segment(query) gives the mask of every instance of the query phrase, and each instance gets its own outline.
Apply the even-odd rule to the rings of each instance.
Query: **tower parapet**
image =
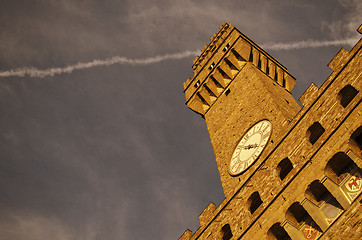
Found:
[[[188,79],[184,84],[184,91],[186,98],[186,102],[187,106],[199,114],[204,115],[223,92],[227,91],[228,86],[243,67],[249,62],[255,65],[278,84],[283,87],[288,91],[291,92],[297,81],[290,75],[285,67],[261,48],[240,32],[231,24],[223,23],[220,28],[219,32],[214,34],[209,44],[205,45],[200,55],[196,57],[193,62],[194,76]]]

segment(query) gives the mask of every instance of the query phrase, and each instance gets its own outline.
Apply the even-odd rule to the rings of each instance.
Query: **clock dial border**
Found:
[[[251,167],[256,161],[260,156],[266,147],[271,137],[273,128],[272,127],[272,123],[267,119],[262,119],[251,126],[241,138],[238,143],[234,149],[231,159],[229,161],[228,167],[228,171],[231,176],[237,176],[241,174]],[[258,147],[254,152],[252,152],[251,156],[242,161],[240,159],[240,152],[244,150],[243,149],[249,138],[252,137],[256,131],[253,131],[251,134],[252,129],[256,127],[257,125],[261,123],[262,122],[267,122],[270,127],[270,129],[268,133],[267,139],[263,146]],[[234,161],[240,162],[238,163],[233,164],[233,169],[232,168],[231,170],[231,164],[233,161],[236,157],[239,159],[235,160]],[[239,152],[235,158],[236,151],[240,151]],[[232,170],[235,169],[236,167],[236,171]],[[263,141],[265,140],[260,140]]]

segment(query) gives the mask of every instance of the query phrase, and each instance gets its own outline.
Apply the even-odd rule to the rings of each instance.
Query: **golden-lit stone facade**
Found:
[[[349,52],[343,49],[336,55],[328,65],[333,71],[320,88],[312,84],[300,98],[302,109],[290,93],[296,82],[284,66],[241,33],[232,25],[224,23],[202,51],[201,55],[194,60],[194,77],[187,80],[184,85],[187,106],[204,118],[206,122],[225,195],[224,201],[217,207],[211,202],[200,215],[200,227],[194,234],[188,229],[179,240],[210,239],[279,239],[294,239],[298,240],[311,239],[362,239],[361,211],[362,173],[362,144],[361,67],[362,43],[361,39]],[[267,140],[263,140],[263,132],[269,125],[257,124],[262,121],[270,123],[271,127]],[[357,31],[362,32],[362,26]]]

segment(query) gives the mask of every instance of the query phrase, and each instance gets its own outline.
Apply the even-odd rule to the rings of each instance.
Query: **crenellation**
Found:
[[[215,204],[211,202],[204,210],[199,216],[200,224],[200,226],[204,226],[206,223],[210,222],[213,216],[214,216],[214,212],[216,209],[216,208]]]
[[[348,57],[349,56],[349,52],[343,48],[340,49],[340,50],[335,56],[328,64],[328,68],[329,66],[333,71],[337,71],[341,69],[345,63],[345,61]]]
[[[303,106],[307,106],[316,99],[318,92],[319,89],[318,88],[313,82],[308,88],[302,95],[299,99]]]
[[[184,89],[187,102],[197,90],[199,86],[192,88],[193,83],[200,81],[201,86],[209,76],[213,76],[213,78],[220,78],[221,83],[227,82],[222,86],[225,88],[240,70],[248,61],[252,61],[257,66],[261,67],[261,60],[258,58],[261,53],[263,60],[263,72],[269,76],[278,78],[276,81],[279,85],[284,87],[289,91],[291,91],[295,84],[295,79],[285,72],[286,70],[280,63],[273,59],[257,46],[249,40],[232,26],[226,30],[220,32],[221,36],[228,34],[228,38],[227,40],[217,35],[213,39],[210,44],[205,46],[201,55],[194,60],[194,76],[191,80],[190,77],[184,84]],[[276,69],[277,73],[270,70],[269,65],[272,65],[271,69]],[[203,115],[207,112],[205,111],[198,112]],[[210,58],[216,59],[212,62]],[[214,51],[209,51],[211,47]],[[217,43],[213,42],[217,39]],[[200,106],[195,108],[200,109]],[[207,55],[212,52],[210,56]],[[273,67],[278,65],[278,67]]]
[[[192,234],[191,230],[187,229],[179,239],[180,240],[187,240],[191,239],[192,235]]]

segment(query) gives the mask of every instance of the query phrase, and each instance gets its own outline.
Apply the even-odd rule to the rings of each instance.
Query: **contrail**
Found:
[[[0,72],[0,77],[23,77],[25,76],[41,78],[66,73],[70,74],[75,70],[86,69],[98,66],[107,66],[115,64],[139,66],[152,64],[167,60],[176,60],[198,55],[202,52],[199,50],[194,51],[185,51],[180,53],[168,54],[147,58],[132,59],[130,58],[119,56],[103,59],[96,59],[89,62],[81,62],[63,67],[55,67],[42,70],[34,67],[28,67],[18,68]],[[313,48],[333,46],[346,45],[352,46],[360,39],[356,38],[349,38],[347,39],[326,41],[308,40],[298,42],[282,43],[274,43],[261,45],[261,47],[267,50],[289,50],[307,48]]]
[[[67,73],[71,73],[75,70],[86,69],[98,66],[107,66],[115,64],[129,65],[138,66],[147,65],[167,60],[176,60],[181,59],[192,56],[195,56],[201,52],[199,49],[195,51],[185,51],[180,53],[168,54],[147,58],[132,59],[124,57],[118,56],[113,57],[104,59],[96,59],[89,62],[79,62],[75,64],[62,67],[57,67],[45,69],[41,70],[33,67],[18,68],[6,71],[0,72],[0,77],[10,77],[14,76],[19,77],[23,77],[25,76],[42,78],[48,76],[53,76],[59,74]]]
[[[359,38],[349,38],[347,39],[337,40],[327,41],[307,40],[298,42],[282,43],[266,44],[261,46],[262,48],[270,50],[289,50],[307,48],[312,48],[325,47],[334,46],[345,45],[354,46],[359,40]]]

